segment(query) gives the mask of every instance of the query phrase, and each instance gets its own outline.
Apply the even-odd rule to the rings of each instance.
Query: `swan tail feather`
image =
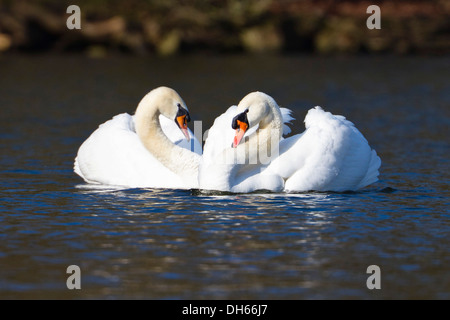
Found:
[[[285,108],[280,108],[281,116],[282,114],[283,128],[283,134],[284,136],[288,135],[291,131],[291,128],[288,126],[291,125],[291,122],[295,120],[296,119],[292,117],[292,110]]]
[[[381,160],[379,156],[377,155],[376,151],[372,149],[371,152],[371,157],[367,171],[367,172],[364,178],[362,179],[357,188],[359,189],[367,186],[378,181],[379,171],[379,169],[381,165]]]
[[[80,176],[80,177],[84,177],[83,176],[80,169],[78,161],[78,157],[76,157],[74,162],[74,166],[73,168],[74,172]]]

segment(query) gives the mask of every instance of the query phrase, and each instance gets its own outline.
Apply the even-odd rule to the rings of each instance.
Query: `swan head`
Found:
[[[167,87],[159,87],[149,92],[140,102],[136,111],[136,116],[140,116],[142,113],[149,112],[152,110],[155,115],[161,114],[167,118],[174,121],[180,129],[188,141],[190,140],[187,124],[190,120],[190,117],[188,109],[184,101],[176,91]],[[155,107],[158,110],[154,110]]]
[[[261,92],[252,92],[244,97],[237,106],[237,114],[232,121],[232,128],[236,130],[236,134],[233,143],[233,147],[236,148],[239,144],[248,129],[258,125],[262,128],[269,124],[272,119],[270,104],[276,104],[273,98],[266,94]]]

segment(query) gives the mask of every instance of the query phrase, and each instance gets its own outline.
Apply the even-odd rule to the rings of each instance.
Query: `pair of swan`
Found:
[[[74,171],[89,183],[135,187],[190,189],[199,189],[243,193],[259,190],[280,191],[338,191],[357,190],[377,181],[381,160],[353,124],[342,116],[336,116],[317,107],[309,110],[305,120],[306,131],[288,138],[282,138],[291,131],[287,125],[293,120],[288,109],[280,108],[272,97],[260,92],[253,92],[244,97],[237,106],[232,106],[223,114],[217,118],[209,131],[202,154],[201,144],[187,127],[189,112],[185,103],[175,90],[165,87],[159,87],[146,95],[139,104],[134,115],[120,114],[101,125],[80,147],[74,165]]]

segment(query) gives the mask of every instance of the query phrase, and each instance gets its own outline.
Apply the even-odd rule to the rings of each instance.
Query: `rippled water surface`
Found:
[[[0,56],[1,155],[0,206],[0,298],[44,298],[255,299],[340,299],[403,298],[450,299],[450,236],[449,190],[450,64],[448,57],[403,57],[316,58],[310,57],[189,57],[165,59],[114,57],[98,60],[81,57],[35,56]],[[211,125],[215,117],[250,91],[259,90],[272,95],[281,106],[292,108],[297,119],[292,131],[304,131],[302,120],[309,108],[319,105],[354,122],[383,160],[380,181],[359,192],[349,193],[206,195],[197,191],[134,189],[122,190],[91,188],[72,172],[73,160],[79,146],[99,124],[122,112],[132,113],[143,94],[160,84],[176,88],[188,105],[194,120],[202,119],[204,131]],[[68,290],[66,269],[70,264],[81,267],[82,290]],[[374,264],[381,268],[381,290],[368,290],[366,267]]]

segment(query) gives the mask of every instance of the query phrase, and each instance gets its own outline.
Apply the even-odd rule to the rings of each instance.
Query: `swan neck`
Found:
[[[140,112],[136,111],[136,116],[135,120],[136,124],[136,131],[145,148],[159,161],[170,170],[183,178],[190,180],[197,174],[196,169],[198,172],[198,155],[190,151],[175,145],[164,133],[161,127],[159,119],[160,114],[159,109],[155,108],[145,116]]]
[[[282,117],[280,112],[278,108],[271,107],[267,115],[260,121],[258,129],[246,142],[249,146],[249,158],[251,159],[257,156],[257,154],[262,155],[264,151],[270,152],[273,158],[274,147],[278,147],[279,142],[282,136]]]

